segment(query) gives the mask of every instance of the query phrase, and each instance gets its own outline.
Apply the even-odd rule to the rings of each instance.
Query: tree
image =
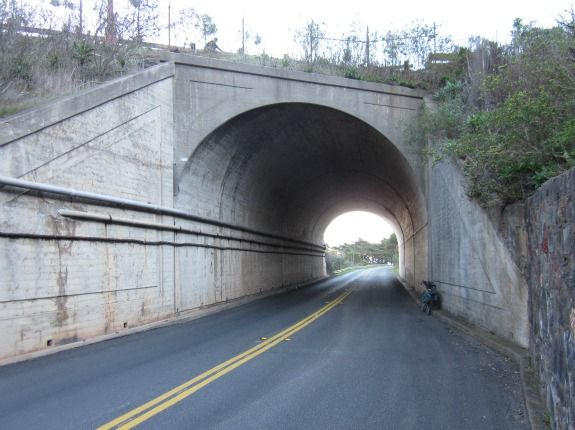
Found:
[[[177,21],[174,25],[175,34],[178,39],[184,38],[184,46],[185,46],[191,43],[191,39],[196,40],[192,37],[196,30],[196,23],[198,15],[194,8],[187,8],[181,10]]]
[[[304,60],[311,65],[318,57],[321,40],[325,37],[324,24],[317,23],[313,20],[311,20],[302,28],[297,30],[295,34],[295,40],[301,47],[304,53]]]
[[[116,16],[114,12],[114,7],[113,0],[107,0],[106,11],[106,17],[105,36],[107,43],[116,43],[118,39],[118,30]]]
[[[437,142],[440,153],[451,156],[459,162],[467,179],[467,191],[469,196],[476,199],[484,206],[500,207],[527,198],[545,181],[575,166],[575,69],[571,55],[575,42],[566,26],[545,29],[523,24],[520,19],[513,22],[512,42],[503,48],[492,42],[478,40],[467,54],[466,73],[456,81],[448,81],[436,93],[436,110],[424,110],[420,123],[424,129],[428,127],[427,140]]]
[[[93,58],[94,54],[94,47],[84,40],[83,40],[73,43],[72,58],[77,61],[80,67],[82,68]]]
[[[397,265],[399,258],[397,236],[393,234],[388,238],[383,240],[378,244],[373,244],[361,239],[351,244],[345,244],[335,248],[328,248],[326,255],[326,264],[329,271],[337,270],[358,265],[383,264],[390,262]]]
[[[341,57],[341,62],[347,66],[359,66],[363,60],[365,49],[365,42],[362,38],[360,30],[360,25],[357,23],[353,23],[350,27],[350,32],[343,35],[342,41],[340,41]]]
[[[207,38],[217,33],[217,27],[212,18],[208,14],[198,15],[198,18],[196,26],[199,30],[204,40],[204,46],[208,45],[207,44]]]
[[[195,34],[199,34],[199,36],[203,38],[205,47],[208,42],[208,37],[215,35],[217,32],[217,27],[210,16],[206,14],[199,14],[194,8],[188,8],[180,11],[180,16],[176,26],[176,33],[183,33],[183,37],[185,37],[185,45],[196,42],[190,42],[191,39],[196,40],[193,36]]]
[[[19,28],[33,25],[35,11],[28,6],[14,0],[0,0],[0,53],[2,60],[0,63],[0,95],[7,89],[13,87],[17,81],[27,87],[32,80],[32,71],[35,60],[30,48],[31,44],[30,37],[19,33]]]
[[[66,20],[68,24],[65,24],[66,31],[71,31],[73,28],[73,22],[76,21],[75,27],[75,31],[78,35],[82,35],[84,31],[83,6],[83,0],[78,0],[77,6],[72,0],[50,0],[50,5],[55,8],[64,8],[68,12]],[[73,13],[74,15],[77,9],[78,15],[73,17]]]
[[[129,30],[130,38],[141,44],[145,38],[157,35],[159,31],[157,7],[158,7],[157,0],[130,0],[130,3],[133,9],[131,12],[129,20]]]
[[[394,232],[389,238],[382,240],[380,245],[382,249],[382,254],[383,262],[390,262],[395,265],[399,263],[399,251],[397,237]]]

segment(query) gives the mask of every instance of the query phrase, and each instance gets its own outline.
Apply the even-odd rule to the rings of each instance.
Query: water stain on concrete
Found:
[[[61,242],[56,243],[58,247],[59,269],[57,280],[58,290],[58,295],[56,299],[57,312],[56,313],[56,325],[60,327],[62,326],[64,322],[68,319],[66,290],[68,279],[68,267],[62,264],[62,256],[63,250],[61,246]]]

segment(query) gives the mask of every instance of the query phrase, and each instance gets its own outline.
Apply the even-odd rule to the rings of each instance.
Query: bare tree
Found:
[[[210,16],[205,14],[199,14],[194,8],[188,8],[180,11],[180,16],[175,26],[176,33],[180,34],[183,33],[183,37],[185,37],[185,46],[189,43],[195,43],[196,38],[194,36],[203,38],[204,46],[206,46],[208,42],[207,38],[217,33],[217,27]]]
[[[302,28],[296,30],[294,39],[301,47],[304,53],[304,60],[310,64],[313,64],[318,57],[320,45],[325,36],[324,24],[317,23],[313,20],[311,20]]]
[[[107,0],[107,14],[105,36],[107,43],[116,43],[118,39],[116,17],[114,13],[114,5],[113,0]]]
[[[158,34],[159,30],[157,9],[158,5],[157,0],[130,0],[130,3],[133,8],[128,19],[129,24],[128,33],[131,39],[139,43],[143,42],[144,39]]]

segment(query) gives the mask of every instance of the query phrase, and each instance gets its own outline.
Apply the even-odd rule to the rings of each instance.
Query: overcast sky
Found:
[[[241,46],[241,20],[244,15],[247,28],[263,37],[259,48],[250,47],[255,54],[264,49],[269,54],[280,57],[284,54],[294,54],[297,48],[293,41],[293,30],[300,28],[311,19],[325,23],[327,31],[333,36],[339,36],[348,29],[353,22],[360,23],[362,27],[369,26],[370,30],[384,35],[389,30],[399,30],[418,20],[430,24],[437,23],[441,35],[451,35],[458,43],[466,43],[469,37],[477,35],[504,42],[508,40],[513,20],[518,16],[526,22],[533,21],[542,26],[552,26],[561,14],[572,7],[573,0],[484,0],[480,1],[450,0],[383,0],[379,1],[361,0],[333,0],[329,1],[295,0],[284,1],[268,0],[219,1],[215,0],[171,0],[173,12],[185,7],[194,7],[198,12],[210,15],[218,27],[218,41],[223,50],[234,52]],[[167,23],[167,0],[161,0],[162,16]]]
[[[278,57],[285,55],[302,55],[294,41],[294,31],[301,28],[311,19],[323,24],[329,36],[339,37],[344,33],[348,33],[351,23],[357,23],[364,33],[367,26],[373,32],[383,35],[389,31],[395,31],[407,28],[414,22],[422,22],[430,25],[437,24],[440,36],[451,36],[456,43],[465,45],[469,37],[477,35],[502,42],[508,41],[514,18],[518,17],[541,26],[552,26],[560,16],[573,7],[574,0],[485,0],[472,2],[463,0],[332,0],[328,1],[314,0],[158,0],[159,25],[163,30],[155,42],[168,44],[168,6],[171,5],[172,22],[176,21],[182,8],[193,8],[199,13],[211,16],[218,28],[218,45],[226,52],[236,52],[241,46],[241,25],[243,16],[248,30],[252,35],[259,34],[262,40],[260,46],[248,45],[248,53],[259,54],[264,50],[268,54]],[[85,21],[93,21],[90,16],[96,0],[84,0]],[[22,0],[22,2],[49,8],[50,0]],[[114,0],[116,11],[127,7],[129,0]],[[203,42],[196,34],[194,38],[198,48],[203,48]],[[172,45],[177,45],[179,41],[172,38]],[[77,5],[80,0],[70,0]]]
[[[378,243],[383,239],[389,237],[393,232],[392,227],[382,218],[371,213],[359,211],[354,211],[341,215],[332,221],[326,230],[324,236],[324,242],[332,247],[339,246],[345,243],[353,243],[360,238],[372,243]]]

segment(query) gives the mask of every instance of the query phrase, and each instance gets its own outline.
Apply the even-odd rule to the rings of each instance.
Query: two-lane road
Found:
[[[508,361],[469,338],[453,332],[441,322],[420,312],[388,268],[379,268],[352,273],[297,290],[270,297],[199,319],[0,368],[0,429],[83,429],[108,428],[203,429],[528,429],[517,369]]]

